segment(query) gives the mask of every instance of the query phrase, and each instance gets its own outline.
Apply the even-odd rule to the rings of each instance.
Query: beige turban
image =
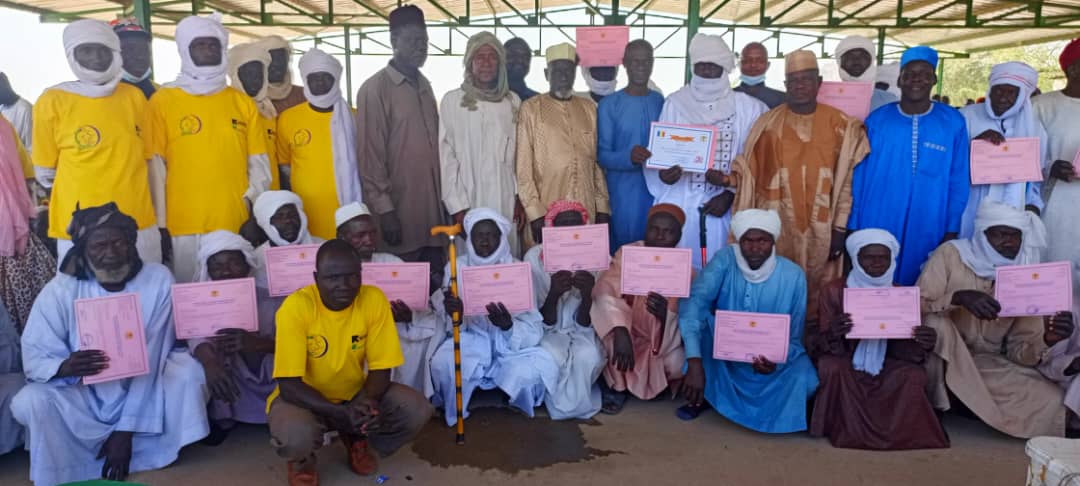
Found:
[[[816,55],[812,52],[808,50],[797,50],[790,53],[785,56],[785,74],[807,70],[814,70],[819,69]]]

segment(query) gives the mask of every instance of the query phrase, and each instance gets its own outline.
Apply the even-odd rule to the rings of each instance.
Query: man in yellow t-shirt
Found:
[[[164,221],[173,237],[173,270],[178,282],[191,282],[195,277],[199,236],[217,230],[237,232],[249,216],[251,203],[271,182],[265,135],[259,130],[260,116],[254,102],[244,93],[226,86],[225,48],[228,43],[228,34],[220,22],[220,16],[184,18],[177,26],[176,35],[181,61],[181,71],[176,80],[158,90],[149,102],[151,151],[167,168],[162,190],[155,179],[155,197],[163,195],[165,211],[158,211],[159,224]]]
[[[356,133],[352,110],[342,96],[339,85],[342,69],[341,64],[331,56],[317,49],[311,49],[302,56],[299,62],[299,68],[305,84],[304,93],[308,102],[288,109],[279,117],[277,150],[280,165],[290,167],[290,187],[302,200],[307,210],[311,233],[319,238],[332,239],[336,233],[334,214],[338,207],[362,200],[355,145]]]
[[[34,107],[33,146],[31,152],[37,178],[44,187],[51,188],[48,236],[57,239],[58,262],[62,262],[72,245],[67,229],[77,205],[83,208],[115,202],[121,211],[135,218],[139,231],[136,244],[140,257],[145,261],[160,263],[162,259],[161,236],[156,225],[148,180],[147,153],[144,142],[146,100],[139,89],[119,82],[122,75],[119,38],[106,23],[94,20],[80,20],[65,27],[63,38],[69,65],[77,79],[46,89]]]
[[[269,426],[273,444],[278,455],[288,460],[289,484],[318,485],[318,475],[315,465],[315,453],[322,443],[323,434],[329,430],[337,430],[349,452],[350,468],[359,475],[369,475],[376,470],[376,459],[369,451],[369,446],[382,455],[389,455],[413,439],[432,415],[433,408],[423,395],[408,386],[390,382],[391,370],[404,362],[391,308],[384,294],[376,287],[362,285],[360,258],[351,245],[342,240],[331,240],[320,247],[316,257],[315,284],[302,288],[286,299],[276,316],[276,345],[273,375],[280,385],[268,398]]]

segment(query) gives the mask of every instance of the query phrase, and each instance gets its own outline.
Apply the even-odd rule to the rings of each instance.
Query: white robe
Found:
[[[206,436],[208,432],[206,404],[209,399],[201,366],[185,351],[172,349],[175,341],[171,312],[172,274],[161,264],[147,263],[122,292],[138,294],[145,326],[150,372],[143,376],[84,386],[79,378],[54,378],[62,362],[79,347],[80,338],[76,330],[73,300],[106,296],[110,294],[94,280],[80,280],[60,273],[43,289],[33,307],[22,337],[23,365],[29,383],[16,396],[11,407],[16,419],[27,427],[31,462],[30,479],[40,486],[100,477],[103,460],[96,457],[111,432],[134,431],[130,472],[162,468],[175,461],[181,448]]]
[[[467,209],[484,207],[493,209],[509,220],[513,221],[517,184],[515,166],[516,148],[516,119],[521,103],[517,95],[513,94],[497,103],[477,101],[475,112],[460,105],[465,92],[461,88],[448,92],[442,99],[440,109],[439,146],[442,200],[451,215]],[[512,254],[520,254],[516,232],[511,232],[508,236]]]
[[[29,154],[32,148],[32,106],[30,102],[20,97],[16,102],[11,105],[5,106],[0,106],[0,114],[12,124],[20,140]]]
[[[434,387],[432,379],[430,361],[436,350],[446,337],[445,321],[436,317],[430,306],[423,309],[411,309],[413,313],[413,322],[395,322],[402,351],[405,358],[404,364],[391,370],[391,381],[411,387],[430,399],[434,394]],[[402,263],[401,259],[393,254],[377,252],[372,255],[372,263]]]
[[[1048,238],[1047,261],[1071,261],[1073,265],[1073,312],[1080,316],[1080,243],[1080,226],[1077,222],[1077,209],[1080,205],[1080,181],[1066,182],[1048,178],[1044,184],[1042,194],[1046,204],[1043,216]],[[1080,99],[1067,97],[1058,90],[1035,97],[1032,104],[1047,133],[1049,150],[1047,172],[1056,160],[1074,161],[1080,148],[1080,133],[1076,130],[1080,125]]]
[[[580,325],[575,317],[582,300],[580,290],[573,288],[561,296],[557,308],[558,323],[551,325],[544,324],[544,335],[539,346],[551,354],[559,368],[557,386],[548,389],[545,402],[549,415],[553,420],[574,419],[589,419],[601,410],[601,395],[597,381],[605,365],[604,349],[593,327]],[[537,245],[526,252],[524,260],[532,266],[533,288],[538,308],[542,307],[550,290],[551,278],[545,270],[541,259],[542,245]]]
[[[466,409],[463,416],[468,417],[468,404],[475,389],[489,390],[498,388],[508,395],[510,404],[532,418],[536,407],[543,403],[546,390],[555,387],[559,376],[559,369],[551,355],[538,346],[543,336],[542,318],[537,310],[514,313],[512,328],[504,331],[493,325],[486,316],[464,316],[460,331],[463,402]],[[437,349],[431,361],[431,370],[435,391],[432,401],[436,406],[444,407],[446,424],[450,427],[456,423],[456,412],[453,340],[448,338]],[[443,292],[435,292],[431,299],[435,315],[444,321],[444,326],[452,332],[452,321],[445,311]]]
[[[686,218],[679,247],[692,249],[694,269],[700,271],[702,267],[700,248],[700,208],[714,197],[729,189],[707,183],[704,173],[684,172],[680,180],[670,186],[659,179],[659,170],[649,169],[644,172],[649,191],[656,199],[656,204],[669,203],[676,205],[684,211]],[[718,133],[713,167],[729,174],[734,158],[742,152],[747,137],[756,119],[768,110],[767,106],[759,100],[740,92],[733,92],[732,97],[735,107],[735,115],[725,120],[715,123]],[[687,124],[701,124],[694,113],[699,112],[701,103],[694,99],[688,85],[669,96],[660,115],[660,122]],[[731,215],[730,210],[722,217],[707,216],[707,253],[711,256],[726,246]]]

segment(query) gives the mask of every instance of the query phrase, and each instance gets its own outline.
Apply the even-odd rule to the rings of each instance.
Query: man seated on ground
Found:
[[[390,381],[390,370],[403,362],[391,309],[384,294],[376,287],[362,285],[360,257],[346,241],[333,240],[321,245],[316,257],[315,284],[302,288],[288,297],[277,314],[276,348],[273,374],[279,385],[267,402],[271,442],[279,456],[288,459],[289,485],[319,485],[315,453],[323,443],[324,433],[336,429],[348,451],[350,468],[358,475],[369,475],[376,471],[377,461],[371,450],[385,456],[391,454],[414,438],[433,413],[432,406],[414,389]]]
[[[1043,377],[1036,368],[1048,356],[1049,348],[1072,335],[1073,319],[1070,312],[1046,317],[1000,317],[1001,304],[994,298],[995,269],[1001,266],[1037,263],[1046,244],[1046,233],[1042,221],[1033,213],[991,201],[983,201],[975,217],[973,238],[946,242],[932,254],[918,281],[921,292],[923,323],[937,331],[936,345],[927,362],[930,399],[936,409],[949,410],[950,393],[979,418],[999,431],[1020,438],[1064,435],[1066,414],[1062,390],[1053,382]]]
[[[558,380],[555,387],[548,390],[545,402],[550,417],[555,420],[579,418],[587,419],[599,412],[601,407],[600,389],[596,384],[604,366],[604,351],[591,325],[592,294],[596,279],[593,273],[581,270],[575,271],[564,270],[550,274],[544,268],[543,245],[536,245],[525,254],[524,260],[531,265],[534,295],[544,323],[544,335],[539,345],[552,356],[559,367]],[[560,200],[549,205],[545,218],[545,226],[580,226],[588,223],[588,213],[584,205],[575,201]]]
[[[468,417],[468,404],[475,389],[490,390],[498,388],[508,396],[510,405],[532,418],[536,407],[543,403],[546,390],[554,389],[559,377],[559,368],[551,355],[539,346],[544,333],[541,314],[535,310],[510,313],[501,302],[492,302],[485,307],[489,314],[463,317],[460,333],[461,365],[464,417]],[[458,274],[466,267],[514,263],[506,234],[513,230],[510,221],[491,208],[473,208],[465,215],[464,222],[466,252],[457,258]],[[435,387],[434,404],[445,409],[445,418],[448,425],[457,424],[453,341],[447,338],[438,348],[431,361],[431,372]],[[436,314],[444,319],[446,328],[451,329],[453,312],[463,312],[462,300],[445,292],[436,292],[431,298]],[[446,268],[443,287],[449,288],[450,271]]]
[[[878,229],[865,229],[848,236],[846,244],[853,266],[846,280],[837,279],[823,287],[818,301],[819,327],[807,330],[808,353],[816,361],[820,383],[811,420],[810,433],[816,437],[827,436],[834,447],[880,450],[943,448],[949,446],[949,440],[925,393],[927,378],[923,365],[936,340],[935,329],[925,326],[916,326],[912,339],[872,339],[852,340],[845,337],[853,328],[852,316],[844,312],[844,288],[879,288],[892,286],[899,244],[891,233]]]
[[[607,387],[602,388],[602,413],[613,414],[620,412],[627,398],[627,392],[642,400],[651,400],[667,389],[675,391],[683,376],[683,370],[686,360],[678,324],[678,299],[668,299],[654,292],[646,296],[630,296],[621,294],[621,270],[622,248],[616,253],[609,269],[601,274],[593,292],[592,321],[610,360],[603,372]],[[667,248],[675,248],[680,241],[685,215],[681,209],[671,204],[659,204],[651,208],[648,214],[644,242],[636,242],[625,245]]]
[[[257,285],[264,288],[268,286],[267,280],[265,254],[267,250],[272,247],[323,243],[321,239],[311,236],[308,231],[307,218],[302,201],[295,193],[288,191],[266,191],[259,196],[255,203],[253,210],[256,222],[266,235],[269,240],[255,249],[255,274]]]
[[[237,329],[222,329],[214,338],[190,340],[188,348],[203,366],[211,400],[209,407],[211,434],[202,442],[211,445],[220,444],[237,422],[256,424],[266,424],[265,402],[275,385],[272,379],[276,304],[272,302],[265,288],[257,288],[257,301],[259,330],[253,333]],[[248,278],[255,272],[254,250],[245,238],[231,232],[219,230],[203,236],[199,241],[197,281],[201,282]]]
[[[207,395],[201,367],[186,351],[173,351],[175,333],[171,318],[171,289],[173,278],[166,266],[141,260],[136,249],[137,223],[111,202],[101,206],[75,210],[69,232],[73,244],[56,276],[39,295],[22,336],[23,368],[29,382],[15,397],[10,407],[16,419],[27,428],[31,464],[30,479],[39,485],[51,485],[100,477],[113,480],[124,480],[128,473],[161,468],[175,461],[181,448],[208,435],[206,411]],[[76,299],[96,298],[135,292],[140,303],[146,341],[148,374],[90,385],[82,384],[80,378],[99,374],[110,366],[103,350],[82,348],[74,306]]]
[[[807,401],[818,386],[817,374],[802,344],[806,304],[806,280],[803,271],[791,261],[775,254],[775,240],[780,237],[781,223],[777,211],[748,209],[736,213],[731,222],[732,233],[737,243],[717,252],[693,283],[690,296],[680,303],[679,322],[688,361],[687,370],[681,391],[690,403],[679,410],[680,418],[694,419],[707,403],[733,422],[756,431],[768,433],[788,433],[807,430]],[[713,359],[714,314],[716,310],[790,315],[789,343],[786,363],[777,364],[760,355],[749,363]]]
[[[444,320],[434,314],[430,307],[414,310],[401,300],[390,301],[390,304],[405,361],[402,365],[391,370],[391,381],[406,385],[423,393],[427,398],[431,398],[434,392],[430,370],[430,362],[435,350],[446,336]],[[379,240],[378,228],[367,206],[362,203],[354,202],[340,208],[335,212],[335,222],[337,229],[337,238],[348,242],[357,252],[363,263],[404,263],[401,259],[393,254],[375,251]]]

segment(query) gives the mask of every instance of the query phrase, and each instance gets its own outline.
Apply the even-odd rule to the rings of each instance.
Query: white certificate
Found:
[[[716,128],[711,126],[687,125],[653,122],[651,126],[651,132],[648,150],[653,154],[646,163],[646,168],[659,169],[665,169],[678,165],[685,171],[702,173],[707,171],[711,167],[715,151],[716,133]]]

